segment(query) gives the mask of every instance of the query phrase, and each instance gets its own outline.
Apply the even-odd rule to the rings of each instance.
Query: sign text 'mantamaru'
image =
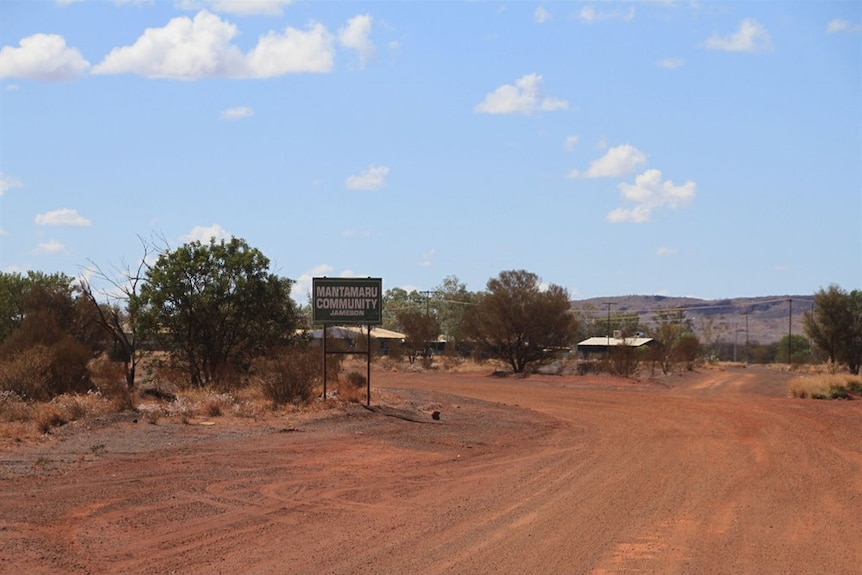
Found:
[[[323,278],[314,278],[312,287],[313,297],[313,323],[366,324],[379,324],[382,320],[382,280],[378,278],[341,278],[337,279]]]

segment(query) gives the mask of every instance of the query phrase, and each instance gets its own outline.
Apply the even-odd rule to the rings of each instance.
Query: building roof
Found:
[[[640,337],[620,338],[601,336],[595,336],[578,343],[578,347],[612,347],[625,345],[632,347],[640,347],[654,341],[653,338]]]
[[[327,328],[327,336],[331,338],[338,338],[336,339],[357,337],[366,333],[366,328],[358,326],[332,326]],[[371,337],[378,339],[405,339],[406,335],[401,333],[376,327],[371,327]],[[323,329],[321,328],[308,332],[313,339],[323,339]]]

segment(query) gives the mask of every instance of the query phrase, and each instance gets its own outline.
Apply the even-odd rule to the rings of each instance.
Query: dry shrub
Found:
[[[132,395],[126,382],[125,373],[125,367],[123,363],[110,360],[107,356],[104,355],[91,361],[89,365],[92,383],[101,396],[112,403],[114,411],[120,412],[133,409]]]
[[[0,391],[0,421],[5,422],[17,422],[30,421],[32,417],[32,408],[21,396],[12,391]]]
[[[352,371],[347,374],[346,379],[347,383],[357,388],[364,388],[367,384],[367,377],[361,373],[357,371]]]
[[[233,395],[229,393],[218,393],[208,390],[199,388],[181,391],[175,403],[180,409],[184,409],[186,414],[207,417],[217,417],[230,413],[234,408],[237,402]]]
[[[46,399],[49,394],[49,385],[51,377],[51,370],[52,356],[48,347],[43,345],[35,345],[23,351],[10,359],[0,362],[0,391],[12,392],[23,399]]]
[[[87,367],[92,355],[92,349],[68,336],[51,345],[50,349],[52,353],[51,374],[51,379],[49,383],[49,392],[52,397],[68,393],[83,393],[89,390],[91,386],[90,375]]]
[[[135,382],[144,382],[151,387],[158,389],[187,389],[191,388],[188,370],[182,365],[174,360],[169,352],[151,352],[145,360],[141,362]]]
[[[271,402],[268,400],[261,387],[256,385],[251,385],[239,390],[233,394],[234,401],[230,409],[230,414],[240,417],[245,417],[255,419],[268,415],[271,411]]]
[[[262,358],[255,360],[252,366],[252,377],[274,408],[287,403],[306,404],[314,397],[315,388],[322,378],[320,350],[296,347],[287,349],[274,359]]]
[[[37,405],[34,421],[39,432],[43,434],[49,433],[54,428],[65,424],[68,420],[63,417],[62,408],[55,404],[47,403]]]
[[[862,394],[862,375],[846,374],[817,373],[812,375],[798,377],[792,380],[789,385],[790,394],[797,398],[813,398],[817,399],[834,398],[849,398],[851,394],[857,395]]]
[[[362,385],[357,385],[349,380],[340,380],[337,384],[337,395],[340,400],[351,403],[364,403],[366,400],[366,380],[364,376],[361,376],[363,381]]]
[[[26,347],[6,358],[0,365],[0,391],[13,391],[28,399],[43,400],[65,393],[77,393],[86,392],[90,386],[90,379],[87,365],[91,356],[90,348],[66,336],[51,345],[37,344]]]

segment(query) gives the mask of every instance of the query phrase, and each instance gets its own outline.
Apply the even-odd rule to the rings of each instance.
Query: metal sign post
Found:
[[[325,401],[327,392],[327,373],[326,358],[329,353],[354,353],[365,354],[367,358],[367,405],[370,406],[371,366],[371,326],[382,324],[382,278],[328,278],[324,277],[312,279],[312,323],[323,324],[323,392]],[[365,352],[347,351],[337,351],[329,352],[327,348],[327,329],[328,325],[354,325],[361,326],[367,326],[367,348]]]

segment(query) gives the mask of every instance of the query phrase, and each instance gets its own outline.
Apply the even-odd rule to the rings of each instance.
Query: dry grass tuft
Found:
[[[50,402],[45,404],[39,404],[36,408],[34,422],[38,431],[43,434],[47,434],[54,428],[65,424],[69,421],[62,416],[61,408],[57,405]]]
[[[826,373],[816,373],[810,375],[800,376],[791,381],[789,385],[789,390],[792,397],[800,398],[825,399],[849,399],[853,396],[862,395],[862,375]]]
[[[366,401],[367,395],[366,381],[363,375],[361,385],[357,385],[354,381],[346,380],[339,380],[336,386],[337,396],[340,401],[350,403],[363,403]]]

